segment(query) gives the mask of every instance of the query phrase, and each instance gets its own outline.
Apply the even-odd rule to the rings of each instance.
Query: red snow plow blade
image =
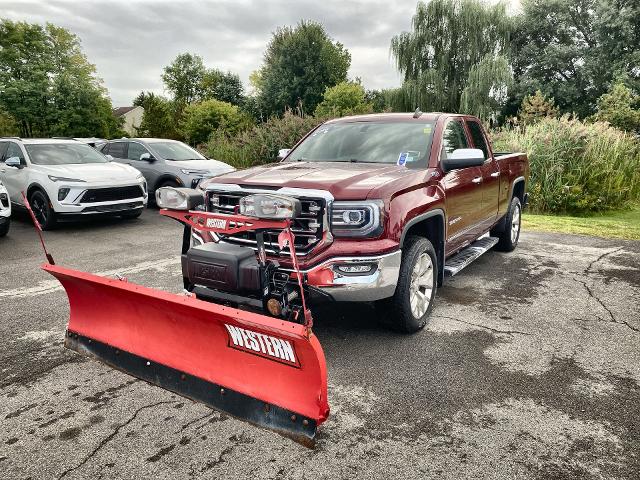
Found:
[[[119,280],[106,278],[45,263],[42,268],[54,276],[64,285],[70,304],[70,318],[64,346],[79,353],[99,360],[115,368],[249,422],[278,432],[308,446],[313,446],[317,426],[328,417],[326,368],[324,354],[316,337],[303,325],[148,288]]]

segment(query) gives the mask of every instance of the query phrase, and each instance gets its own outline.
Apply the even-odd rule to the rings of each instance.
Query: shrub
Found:
[[[558,117],[559,108],[555,106],[553,98],[547,99],[540,90],[537,90],[535,94],[527,96],[523,99],[518,115],[520,120],[524,125],[536,123],[538,121],[543,118],[552,117]]]
[[[373,105],[365,102],[365,90],[360,84],[353,82],[342,82],[332,87],[327,87],[324,93],[322,102],[317,107],[315,111],[315,116],[326,117],[332,116],[335,117],[368,113],[373,113]]]
[[[494,133],[494,147],[496,151],[523,151],[528,154],[531,170],[531,182],[529,187],[531,208],[537,212],[564,212],[578,214],[621,208],[640,199],[640,143],[632,136],[601,122],[586,124],[578,120],[565,116],[559,119],[546,118],[521,130],[502,130]]]
[[[287,111],[282,118],[273,117],[263,123],[244,131],[232,134],[222,129],[215,131],[206,147],[207,155],[212,158],[226,162],[238,168],[245,168],[255,165],[268,163],[275,160],[279,149],[284,148],[290,148],[309,131],[325,120],[309,116],[303,117]]]
[[[233,135],[250,124],[250,119],[238,109],[238,107],[229,103],[211,99],[198,103],[189,105],[185,108],[181,125],[181,129],[187,141],[193,145],[197,145],[205,143],[214,131],[221,130]]]
[[[622,130],[630,132],[640,132],[640,110],[632,108],[639,102],[638,96],[636,95],[622,83],[616,83],[609,92],[601,96],[597,102],[598,108],[597,112],[593,117],[594,120],[607,122],[613,126]]]

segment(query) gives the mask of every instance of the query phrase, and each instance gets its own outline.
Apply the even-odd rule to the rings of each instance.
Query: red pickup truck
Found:
[[[302,210],[294,224],[295,248],[314,300],[357,301],[375,301],[382,308],[393,307],[393,327],[411,333],[423,327],[432,308],[434,296],[446,273],[453,275],[493,246],[502,251],[512,251],[518,243],[522,208],[527,203],[528,161],[524,153],[495,153],[479,120],[473,116],[416,112],[345,117],[326,122],[310,132],[290,150],[281,151],[281,162],[225,174],[204,183],[206,211],[233,214],[243,196],[263,192],[293,196],[301,201]],[[277,258],[284,272],[290,267],[286,254],[277,250],[277,232],[267,232],[264,239],[268,255]],[[222,239],[229,244],[256,246],[255,233],[246,232]],[[194,244],[212,240],[194,233]]]

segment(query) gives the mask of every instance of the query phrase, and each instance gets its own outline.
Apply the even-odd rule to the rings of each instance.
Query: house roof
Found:
[[[126,107],[118,107],[113,110],[113,114],[118,117],[123,115],[139,107],[137,106],[128,106]]]

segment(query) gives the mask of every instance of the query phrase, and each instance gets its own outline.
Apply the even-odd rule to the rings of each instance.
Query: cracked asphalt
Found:
[[[321,428],[316,448],[312,451],[276,434],[258,429],[63,349],[62,340],[68,313],[67,298],[54,279],[37,268],[43,259],[34,230],[23,218],[15,220],[8,238],[0,239],[0,471],[3,479],[146,478],[278,478],[615,479],[640,479],[640,243],[524,231],[518,249],[510,255],[491,251],[440,288],[429,328],[413,336],[390,333],[378,324],[372,307],[365,305],[326,306],[317,312],[315,330],[328,358],[330,417]],[[110,275],[120,272],[136,283],[177,292],[180,288],[179,248],[181,237],[178,225],[149,209],[137,221],[111,221],[67,225],[45,236],[58,264]]]

